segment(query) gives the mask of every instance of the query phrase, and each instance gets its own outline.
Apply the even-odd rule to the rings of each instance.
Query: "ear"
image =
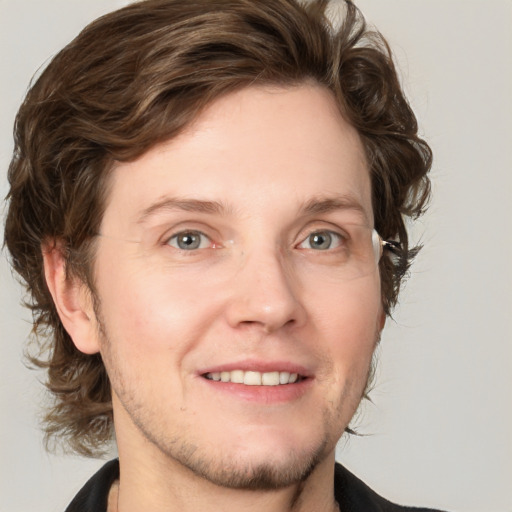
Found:
[[[98,326],[90,290],[84,282],[80,279],[66,276],[66,263],[62,246],[58,241],[53,241],[42,246],[45,277],[47,285],[52,297],[62,324],[78,350],[87,354],[93,354],[99,352],[99,345]]]

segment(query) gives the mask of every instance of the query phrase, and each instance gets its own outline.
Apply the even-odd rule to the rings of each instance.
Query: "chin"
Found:
[[[245,457],[228,459],[225,455],[221,460],[207,461],[199,456],[196,450],[184,460],[177,460],[196,475],[216,485],[227,488],[242,490],[275,490],[285,488],[305,481],[319,464],[326,458],[326,441],[315,450],[305,451],[300,453],[290,452],[280,460],[272,460],[268,458],[264,461],[259,462],[254,460],[256,456],[251,460],[248,452]]]

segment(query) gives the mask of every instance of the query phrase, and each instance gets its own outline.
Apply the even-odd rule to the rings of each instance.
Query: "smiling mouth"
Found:
[[[305,378],[297,373],[283,372],[276,371],[272,372],[245,371],[243,370],[232,370],[234,371],[211,372],[204,374],[203,377],[209,380],[220,382],[228,383],[243,384],[249,386],[279,386],[292,384],[303,381]]]

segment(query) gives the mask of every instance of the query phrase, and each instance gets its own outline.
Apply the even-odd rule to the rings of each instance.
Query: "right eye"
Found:
[[[190,251],[201,249],[211,248],[213,244],[210,238],[200,231],[195,231],[189,230],[177,233],[168,239],[167,244],[179,250]]]
[[[321,251],[336,249],[342,245],[343,239],[341,235],[331,230],[318,230],[309,234],[307,238],[300,243],[298,247],[302,249],[311,249]]]

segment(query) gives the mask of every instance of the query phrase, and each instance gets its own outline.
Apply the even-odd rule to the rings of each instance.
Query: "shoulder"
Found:
[[[336,462],[335,471],[335,497],[342,511],[359,512],[442,512],[438,510],[397,505],[392,503],[379,495],[371,489],[362,481],[341,465]]]
[[[67,507],[65,512],[106,512],[109,492],[112,485],[119,477],[119,463],[118,459],[114,459],[104,465],[96,474],[92,476]]]

